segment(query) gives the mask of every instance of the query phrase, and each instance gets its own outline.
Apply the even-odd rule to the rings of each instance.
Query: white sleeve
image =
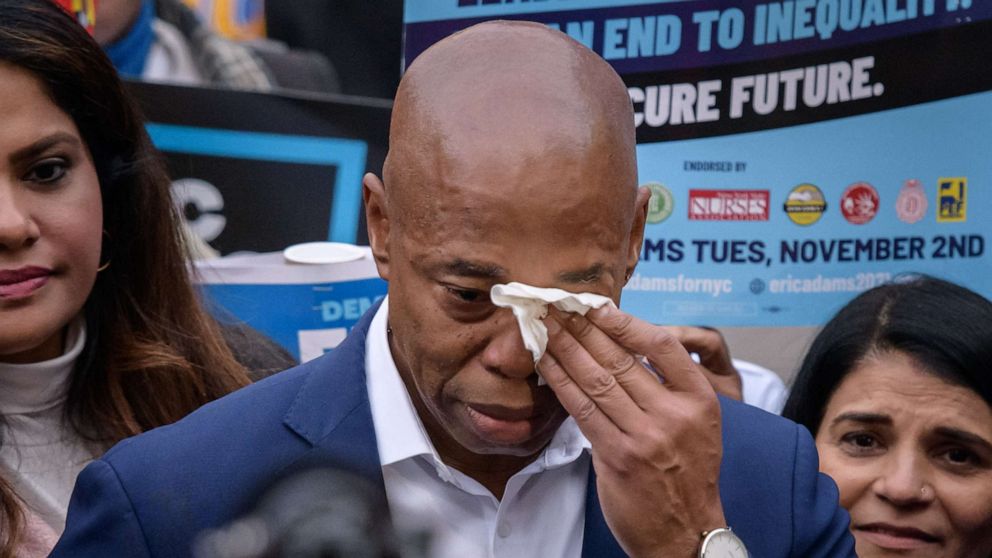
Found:
[[[780,414],[783,408],[789,392],[784,383],[777,373],[753,363],[736,359],[733,359],[733,364],[739,373],[742,383],[743,401],[747,404],[758,407],[766,411],[776,414]]]

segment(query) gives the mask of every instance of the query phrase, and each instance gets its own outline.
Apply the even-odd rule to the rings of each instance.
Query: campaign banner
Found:
[[[856,293],[908,274],[925,273],[953,280],[992,298],[988,215],[992,212],[992,171],[987,144],[992,135],[992,69],[986,59],[992,48],[992,3],[963,0],[804,0],[731,2],[712,0],[424,0],[406,4],[405,64],[446,35],[488,19],[532,20],[559,29],[603,56],[623,77],[634,107],[640,182],[653,192],[641,261],[623,293],[623,308],[652,322],[727,327],[820,326]]]
[[[341,96],[284,93],[276,94],[132,82],[127,85],[141,106],[147,120],[146,127],[156,148],[163,153],[173,182],[172,193],[191,230],[221,254],[276,251],[297,243],[325,240],[363,244],[368,240],[361,205],[361,179],[366,171],[380,172],[386,151],[391,103],[383,100]]]
[[[318,357],[337,346],[367,310],[387,294],[387,283],[379,277],[369,249],[365,256],[358,260],[331,264],[298,264],[287,262],[281,252],[228,257],[215,260],[196,262],[194,278],[203,290],[208,307],[221,322],[231,318],[247,324],[271,337],[303,363]]]

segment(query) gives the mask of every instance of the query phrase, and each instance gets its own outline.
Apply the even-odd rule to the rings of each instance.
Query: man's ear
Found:
[[[640,257],[643,241],[649,202],[651,195],[651,190],[643,186],[638,188],[635,203],[635,209],[628,246],[625,277],[625,283],[632,275]]]
[[[389,281],[389,242],[390,222],[384,184],[374,173],[367,173],[363,178],[363,198],[365,210],[369,242],[380,277],[385,280]]]

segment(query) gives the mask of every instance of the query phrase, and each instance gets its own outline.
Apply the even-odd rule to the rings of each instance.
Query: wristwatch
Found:
[[[702,541],[698,556],[700,558],[748,558],[749,554],[742,540],[735,535],[729,527],[715,529],[702,533]]]

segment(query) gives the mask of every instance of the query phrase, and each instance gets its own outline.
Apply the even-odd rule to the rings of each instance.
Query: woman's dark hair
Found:
[[[834,316],[816,337],[802,364],[782,415],[806,426],[816,436],[829,400],[848,373],[865,358],[888,351],[898,351],[910,357],[926,371],[951,383],[971,388],[992,407],[992,302],[978,294],[961,286],[933,277],[919,275],[905,281],[894,282],[871,289],[857,296]]]
[[[110,261],[110,267],[100,272],[84,307],[88,339],[69,386],[66,413],[71,425],[82,435],[107,447],[126,437],[175,421],[203,404],[249,383],[246,374],[224,343],[215,322],[202,309],[189,277],[188,263],[170,193],[170,181],[145,132],[143,120],[102,49],[76,21],[52,2],[41,0],[0,0],[0,62],[28,71],[41,82],[55,104],[72,118],[93,158],[101,189],[105,231],[101,262]],[[17,500],[9,486],[0,479],[0,557],[12,554],[22,517]]]

